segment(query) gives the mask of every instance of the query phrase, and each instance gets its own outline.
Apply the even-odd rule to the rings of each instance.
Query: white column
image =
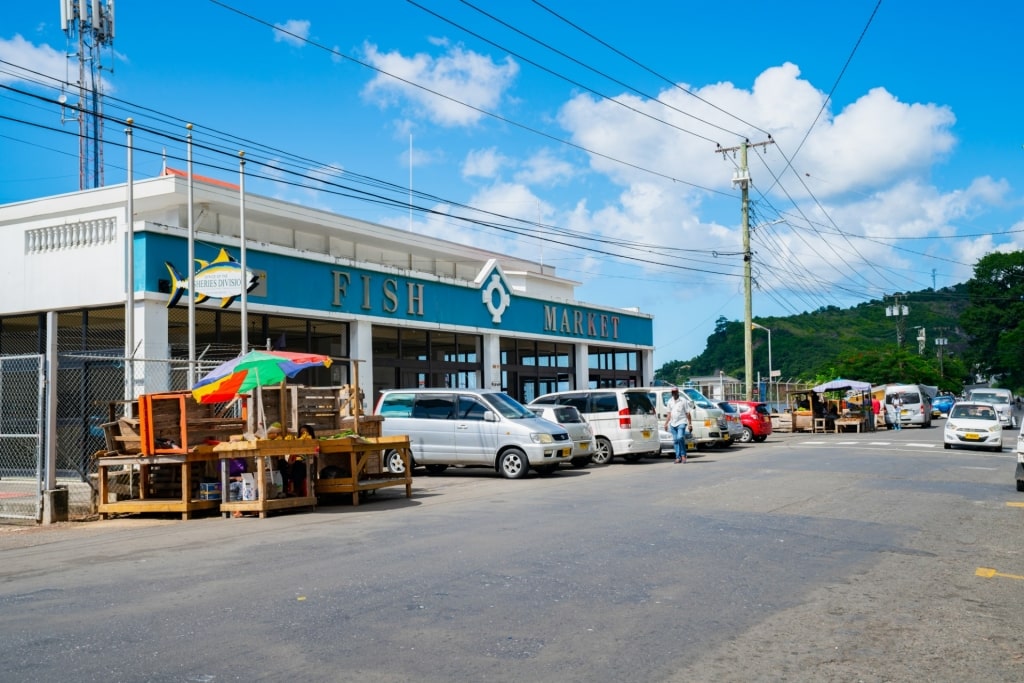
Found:
[[[170,351],[168,341],[168,310],[164,302],[155,300],[137,299],[134,307],[136,320],[133,347],[138,349],[134,357],[145,360],[136,361],[134,365],[135,396],[151,393],[165,392],[172,389],[170,364],[155,359],[170,359]],[[182,364],[179,369],[186,369]]]
[[[514,392],[514,387],[502,387],[500,339],[500,334],[483,334],[482,349],[483,376],[481,380],[480,388],[503,389]]]
[[[643,370],[642,375],[642,386],[652,386],[654,378],[654,349],[642,349],[640,360],[641,360]]]
[[[584,342],[579,342],[574,345],[575,351],[575,386],[572,388],[578,390],[587,389],[589,384],[589,345]]]
[[[372,349],[372,323],[364,321],[354,321],[349,324],[349,357],[363,362],[358,363],[359,388],[363,392],[365,399],[363,407],[365,413],[371,413],[376,402],[376,396],[374,380]]]

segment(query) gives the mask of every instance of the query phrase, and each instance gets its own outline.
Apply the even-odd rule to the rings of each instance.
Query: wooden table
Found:
[[[857,433],[861,432],[861,428],[865,421],[864,417],[843,417],[835,420],[834,430],[836,434],[843,430],[844,432],[846,427],[855,427]]]
[[[336,466],[342,476],[330,478],[320,478],[317,482],[317,493],[347,493],[352,495],[352,502],[354,506],[359,504],[360,493],[391,486],[405,485],[407,498],[412,497],[412,458],[408,436],[381,436],[377,437],[350,437],[319,440],[320,450],[320,466]],[[385,472],[382,463],[383,454],[394,450],[400,454],[405,465],[403,473]]]
[[[315,509],[317,502],[313,474],[316,470],[316,464],[319,441],[310,439],[271,439],[264,440],[223,443],[215,446],[201,448],[214,454],[220,460],[220,476],[222,496],[219,506],[224,517],[230,517],[234,512],[245,513],[256,513],[262,519],[271,511],[306,507]],[[305,465],[307,489],[303,495],[278,496],[276,491],[271,492],[267,475],[268,470],[275,470],[273,459],[289,456],[301,456]],[[229,472],[231,459],[247,459],[249,465],[246,469],[255,476],[257,496],[256,500],[231,500],[230,491],[231,478]]]
[[[101,520],[113,513],[153,513],[170,512],[181,513],[183,520],[190,519],[192,513],[201,510],[216,510],[222,502],[192,497],[193,483],[198,484],[193,472],[193,464],[216,462],[217,457],[208,453],[188,452],[190,453],[143,456],[139,455],[120,455],[97,458],[99,498],[98,510]],[[175,498],[151,496],[153,466],[175,466],[180,468],[180,496]],[[110,502],[109,469],[118,465],[126,470],[130,487],[134,479],[134,473],[138,467],[138,497]]]

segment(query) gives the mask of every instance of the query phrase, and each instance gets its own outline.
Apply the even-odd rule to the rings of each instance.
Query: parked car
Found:
[[[675,444],[671,432],[663,429],[659,427],[659,433],[661,445],[661,449],[660,454],[664,457],[674,457],[675,453]],[[687,434],[687,451],[691,456],[696,449],[696,442],[694,439],[692,429]]]
[[[755,401],[736,400],[728,402],[739,411],[740,416],[743,427],[743,433],[739,439],[741,443],[758,442],[763,442],[772,432],[771,416],[767,404]]]
[[[720,441],[720,445],[724,447],[728,447],[742,439],[744,432],[739,410],[728,401],[721,401],[716,404],[723,412],[726,424],[726,429],[724,438]]]
[[[693,403],[691,418],[692,435],[697,449],[711,448],[719,443],[727,434],[727,427],[723,411],[717,407],[697,389],[692,387],[679,387],[680,391]],[[671,396],[671,386],[648,387],[647,392],[657,412],[659,424],[663,425],[668,412],[667,406]]]
[[[542,395],[533,400],[530,404],[553,404],[574,406],[593,428],[595,446],[592,459],[595,464],[604,465],[617,456],[633,462],[645,456],[658,457],[661,448],[657,416],[646,390],[634,388],[604,388],[558,392]]]
[[[423,465],[431,473],[439,473],[451,465],[492,467],[505,478],[514,479],[525,477],[530,467],[543,475],[555,471],[561,462],[569,462],[573,445],[568,432],[562,427],[539,417],[505,393],[491,389],[395,389],[382,391],[374,412],[384,417],[382,431],[383,436],[408,435],[413,458],[412,466]],[[383,463],[390,472],[404,472],[401,458],[388,451]]]
[[[955,397],[950,394],[941,394],[936,396],[932,400],[932,413],[933,417],[947,417],[951,408],[955,402]]]
[[[901,426],[918,425],[923,428],[931,427],[932,410],[931,405],[931,397],[926,388],[921,385],[911,385],[893,384],[885,386],[885,401],[886,405],[892,405],[894,399],[898,396],[902,399],[903,405],[898,416]]]
[[[986,449],[998,452],[1002,450],[1002,426],[995,407],[990,403],[969,401],[955,403],[950,412],[943,431],[944,448],[949,449],[955,446]]]
[[[1017,439],[1016,451],[1017,463],[1015,475],[1016,483],[1016,490],[1019,492],[1024,492],[1024,423],[1022,423]]]
[[[1017,420],[1014,414],[1015,399],[1011,390],[1000,388],[978,388],[970,391],[968,400],[986,402],[994,405],[998,413],[1000,421],[1004,428],[1017,428]]]
[[[583,468],[591,463],[594,449],[594,435],[591,427],[575,407],[567,405],[547,404],[532,404],[527,407],[534,413],[540,417],[560,425],[568,432],[573,442],[573,449],[571,457],[571,465],[575,468]]]

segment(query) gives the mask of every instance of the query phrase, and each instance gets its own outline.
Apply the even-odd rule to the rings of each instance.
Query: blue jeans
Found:
[[[675,454],[676,458],[686,457],[687,453],[686,439],[687,429],[687,425],[684,423],[677,426],[670,425],[669,430],[673,438]]]

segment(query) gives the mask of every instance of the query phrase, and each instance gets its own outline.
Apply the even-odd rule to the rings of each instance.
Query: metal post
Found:
[[[240,279],[241,283],[240,310],[241,355],[247,354],[248,350],[247,292],[249,283],[248,276],[246,250],[245,215],[245,166],[244,151],[239,151],[240,199]]]
[[[126,265],[125,288],[126,292],[125,315],[125,379],[124,396],[126,402],[125,417],[132,417],[131,403],[135,396],[135,383],[133,358],[135,349],[134,284],[134,199],[133,176],[133,118],[126,119],[127,126],[125,130],[127,154],[126,251]]]
[[[190,389],[195,385],[196,366],[195,313],[195,234],[193,200],[193,149],[192,124],[188,123],[185,127],[188,131],[187,138],[187,191],[188,233],[188,353],[187,384]]]

